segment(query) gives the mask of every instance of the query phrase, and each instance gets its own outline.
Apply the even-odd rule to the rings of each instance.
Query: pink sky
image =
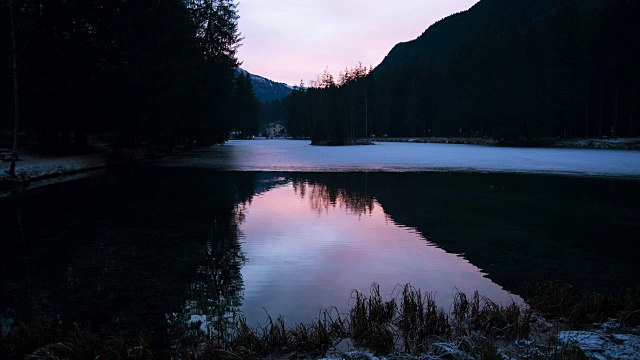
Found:
[[[479,0],[400,0],[392,2],[377,0],[240,0],[238,8],[240,16],[239,28],[244,40],[238,55],[244,69],[252,73],[292,85],[299,84],[301,79],[307,84],[327,68],[336,78],[339,72],[360,62],[367,66],[377,66],[395,44],[415,39],[433,23],[449,15],[468,9]]]

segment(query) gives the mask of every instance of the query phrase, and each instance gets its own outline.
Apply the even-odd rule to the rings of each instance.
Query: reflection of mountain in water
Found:
[[[319,187],[312,206],[319,209],[338,202],[356,209],[365,209],[372,197],[380,203],[386,214],[397,223],[417,229],[426,238],[448,252],[462,254],[475,265],[483,269],[491,279],[508,290],[518,294],[525,294],[528,282],[558,280],[591,291],[613,292],[627,286],[635,286],[640,275],[640,270],[633,255],[634,239],[640,231],[640,186],[636,180],[493,174],[428,173],[328,173],[298,174],[292,179],[299,187],[306,181]]]

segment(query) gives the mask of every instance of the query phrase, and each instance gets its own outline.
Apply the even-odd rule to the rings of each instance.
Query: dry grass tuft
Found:
[[[505,306],[493,302],[489,299],[482,296],[476,291],[470,300],[466,294],[458,291],[454,296],[453,310],[452,314],[454,332],[459,336],[466,336],[476,333],[484,333],[491,336],[512,339],[524,338],[528,336],[530,331],[530,321],[532,314],[532,310],[526,306],[522,306],[512,302]]]
[[[621,326],[633,327],[640,326],[640,286],[637,287],[623,290],[618,298],[620,305],[619,304],[618,318]]]
[[[395,347],[395,338],[392,323],[397,307],[395,299],[385,302],[380,294],[379,285],[375,283],[370,287],[370,294],[369,298],[357,291],[353,292],[352,297],[354,300],[354,304],[349,313],[350,325],[350,333],[354,343],[358,346],[370,349],[378,354],[387,354],[392,352]]]
[[[98,358],[113,359],[125,359],[129,358],[144,359],[153,359],[153,354],[145,349],[144,339],[132,339],[91,333],[88,328],[82,328],[74,323],[71,330],[62,330],[54,326],[52,322],[45,318],[38,318],[29,323],[23,325],[18,329],[10,333],[0,341],[0,358],[7,359],[94,359]]]
[[[404,350],[409,353],[416,354],[426,351],[434,342],[441,341],[446,341],[451,339],[452,329],[448,316],[443,309],[437,306],[434,299],[433,294],[428,292],[424,293],[419,289],[414,288],[410,284],[406,284],[403,288],[401,295],[401,300],[399,313],[395,322],[402,336]]]
[[[560,341],[556,338],[551,339],[546,345],[529,357],[535,360],[575,360],[586,360],[591,359],[574,343],[567,343]]]

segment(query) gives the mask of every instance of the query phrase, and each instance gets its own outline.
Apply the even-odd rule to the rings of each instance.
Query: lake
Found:
[[[249,324],[264,323],[266,315],[284,315],[289,322],[311,322],[321,308],[335,306],[341,312],[348,311],[353,289],[367,293],[373,282],[380,284],[381,294],[390,298],[405,282],[434,293],[439,304],[447,309],[455,291],[479,292],[497,302],[523,301],[532,282],[555,280],[571,284],[581,290],[614,293],[622,287],[638,285],[640,271],[635,251],[640,225],[640,185],[637,152],[548,149],[520,149],[428,144],[386,144],[338,148],[309,146],[301,141],[238,141],[222,146],[121,169],[106,174],[40,187],[0,200],[3,235],[0,274],[0,319],[4,326],[42,313],[67,325],[75,321],[110,331],[144,331],[160,343],[172,340],[184,324],[204,327],[227,322],[237,313],[245,314]]]

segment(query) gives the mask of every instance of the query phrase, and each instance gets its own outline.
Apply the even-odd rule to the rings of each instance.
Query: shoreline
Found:
[[[501,143],[493,138],[481,137],[399,137],[390,137],[386,138],[371,138],[370,141],[374,142],[394,142],[417,143],[451,144],[468,145],[479,145],[500,147],[541,148],[566,148],[589,149],[631,150],[640,150],[640,137],[608,139],[590,138],[560,139],[543,139],[535,140],[529,143],[522,142],[506,143]],[[357,139],[365,141],[368,139]]]
[[[0,175],[0,192],[6,192],[19,191],[30,188],[33,183],[56,179],[63,179],[70,176],[88,173],[92,173],[99,170],[106,170],[109,166],[109,162],[108,157],[94,154],[68,157],[38,159],[34,158],[16,161],[16,177],[12,178],[8,173],[4,165],[8,168],[8,162],[4,163]]]
[[[162,153],[150,152],[145,149],[123,149],[123,155],[124,159],[117,161],[113,159],[112,151],[110,145],[100,144],[93,144],[89,153],[78,155],[55,156],[44,152],[35,151],[31,148],[23,149],[20,153],[20,159],[16,164],[16,178],[12,178],[8,175],[9,161],[2,161],[0,168],[0,193],[30,189],[32,184],[40,182],[52,183],[80,177],[84,174],[90,175],[98,171],[142,160],[150,160],[178,154],[185,151],[177,148],[173,153]],[[371,144],[387,142],[406,143],[422,143],[472,145],[495,147],[522,147],[545,148],[588,149],[627,150],[640,150],[640,137],[611,139],[549,139],[537,141],[538,146],[524,146],[502,145],[492,138],[464,137],[420,137],[408,138],[386,138],[354,139],[350,145]]]
[[[141,148],[137,149],[125,148],[122,152],[122,159],[114,159],[111,145],[103,144],[90,145],[88,153],[77,155],[57,155],[39,151],[34,147],[28,147],[19,152],[19,159],[16,163],[16,177],[12,178],[8,173],[10,161],[0,161],[0,197],[13,192],[26,190],[44,185],[71,180],[100,173],[107,170],[135,162],[146,160],[152,160],[174,155],[184,151],[176,147],[173,153],[159,152]]]

